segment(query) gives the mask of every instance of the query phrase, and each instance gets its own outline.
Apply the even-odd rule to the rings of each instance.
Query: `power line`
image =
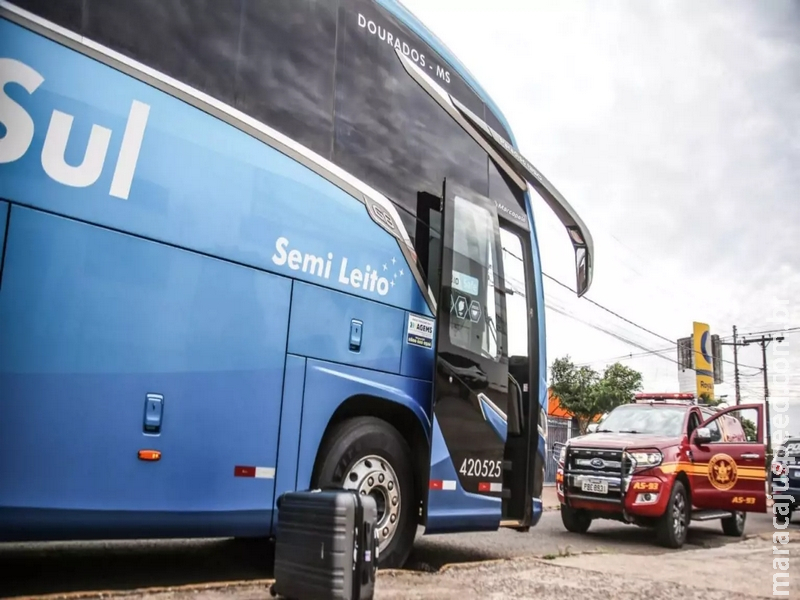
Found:
[[[743,337],[758,336],[762,335],[777,334],[796,333],[800,333],[800,326],[793,327],[781,329],[775,329],[739,334]]]
[[[552,310],[604,333],[617,339],[622,342],[645,351],[646,352],[652,352],[652,350],[645,346],[622,335],[581,318],[551,303],[547,303],[546,306]],[[655,354],[659,357],[679,365],[677,360]]]
[[[671,352],[675,348],[668,348],[660,350],[654,350],[638,342],[632,340],[620,334],[583,319],[561,307],[557,306],[551,302],[546,304],[547,307],[561,314],[617,339],[622,342],[642,350],[640,353],[624,355],[617,358],[627,358],[637,356],[645,356],[649,355],[660,358],[680,366],[680,362],[675,359],[661,355],[665,352]],[[600,362],[609,362],[615,359],[610,359],[606,361],[596,361],[588,363],[582,363],[577,366],[586,366]],[[691,371],[696,369],[687,369]]]
[[[622,241],[609,231],[607,234],[621,248],[627,251],[631,257],[637,259],[649,274],[656,270],[648,267],[652,265],[647,261],[643,259],[643,255],[632,248]],[[800,333],[800,326],[792,326],[781,329],[767,329],[763,331],[751,332],[743,334],[745,336],[757,336],[767,334],[777,334]],[[654,285],[665,291],[665,288],[659,285],[661,282],[646,276],[637,269],[629,265],[625,265],[621,257],[616,260],[643,280],[647,280],[647,287],[651,289]],[[703,302],[703,306],[708,309],[714,305]],[[733,337],[728,335],[725,339],[730,339]],[[747,367],[756,369],[758,367]],[[759,373],[763,369],[758,369]]]
[[[615,259],[615,264],[621,264],[627,268],[645,282],[646,292],[652,297],[657,297],[660,295],[650,293],[658,289],[669,295],[674,294],[674,289],[667,290],[662,284],[661,280],[651,276],[659,270],[652,267],[652,263],[644,259],[642,253],[636,251],[618,238],[612,233],[606,232],[620,248],[626,250],[630,257],[635,259],[649,275],[645,275],[633,267],[625,265],[621,256]],[[707,311],[714,305],[704,297],[694,297],[694,303],[700,302]]]
[[[604,363],[620,360],[624,360],[637,358],[641,358],[673,351],[672,347],[656,350],[651,350],[635,353],[630,353],[609,358],[583,363],[577,366],[587,366],[593,364]]]
[[[547,308],[590,327],[614,338],[626,344],[643,350],[643,352],[624,355],[615,359],[610,359],[603,361],[594,361],[587,363],[582,363],[577,366],[586,366],[603,362],[608,363],[613,360],[617,360],[638,357],[643,357],[648,355],[666,360],[674,364],[679,365],[678,361],[667,356],[663,356],[663,352],[670,352],[674,350],[673,348],[668,348],[664,350],[653,350],[644,345],[629,338],[619,333],[590,322],[560,307],[556,306],[551,303],[546,303]]]
[[[636,323],[586,296],[580,298],[589,302],[621,320],[634,326],[635,327],[669,343],[676,348],[678,345],[676,341],[672,340],[645,327]],[[574,294],[578,293],[574,289],[560,281],[554,277],[542,271],[543,276],[554,282],[558,285]],[[759,374],[762,368],[750,365],[740,365],[740,367],[755,369]],[[734,364],[733,361],[722,359],[723,363]],[[649,350],[651,350],[640,345],[635,346]],[[696,350],[691,350],[696,354],[702,354]],[[672,361],[677,364],[681,364],[677,361]]]
[[[754,336],[774,334],[788,334],[786,335],[796,334],[800,333],[800,327],[793,327],[785,329],[776,329],[764,330],[755,332],[751,332],[742,334],[737,334],[741,337],[746,336]],[[720,340],[725,341],[732,340],[734,336],[730,335],[725,336],[720,336]]]
[[[553,310],[581,322],[633,346],[644,350],[645,354],[652,354],[680,365],[679,361],[659,355],[664,352],[678,347],[677,342],[653,331],[629,319],[584,295],[581,299],[586,301],[617,318],[653,336],[670,343],[671,347],[666,350],[654,350],[638,343],[632,342],[628,339],[569,314],[562,309],[558,310],[550,306]],[[542,275],[573,294],[578,293],[573,288],[542,270]],[[763,369],[752,365],[738,365],[741,367],[755,370],[755,375],[761,373]],[[503,252],[523,263],[522,258],[504,248]],[[736,364],[731,360],[721,359],[723,363]],[[788,331],[800,331],[800,327],[788,329]],[[691,350],[696,354],[701,354],[697,350]]]
[[[632,346],[643,350],[647,353],[658,354],[650,348],[639,343],[630,340],[619,334],[589,322],[574,315],[562,308],[556,308],[551,303],[548,307],[557,312],[587,325]],[[661,335],[638,324],[616,312],[585,296],[582,299],[587,301],[617,318],[660,339],[665,340],[677,348],[677,343]],[[551,280],[560,286],[574,294],[577,292],[567,285],[542,270],[543,276]],[[503,252],[521,262],[524,262],[522,258],[518,256],[514,253],[504,248]],[[679,364],[677,360],[661,357],[674,363]]]
[[[674,343],[677,347],[677,343],[651,330],[636,323],[614,311],[583,295],[583,300],[585,300],[618,318],[650,334],[671,343]],[[543,275],[557,284],[575,294],[577,293],[574,289],[546,273],[542,272]]]

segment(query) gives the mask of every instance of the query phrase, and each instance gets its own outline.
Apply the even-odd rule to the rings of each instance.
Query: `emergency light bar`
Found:
[[[688,393],[636,393],[634,401],[637,404],[652,404],[656,403],[663,404],[674,404],[683,405],[697,403],[694,394]]]

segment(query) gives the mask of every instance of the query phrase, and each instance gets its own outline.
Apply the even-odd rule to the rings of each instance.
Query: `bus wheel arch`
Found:
[[[420,516],[429,466],[428,441],[420,421],[411,409],[398,403],[370,396],[358,396],[349,399],[340,406],[331,418],[323,435],[315,460],[312,478],[312,486],[336,486],[344,484],[344,478],[350,476],[350,486],[356,485],[363,490],[361,478],[365,478],[374,471],[376,477],[385,474],[386,480],[382,487],[376,483],[376,496],[381,514],[387,518],[392,516],[389,503],[393,499],[385,486],[394,479],[401,493],[401,509],[398,521],[381,525],[392,527],[392,540],[382,550],[380,561],[381,567],[401,567],[411,550]],[[375,454],[385,458],[387,464],[373,465]]]

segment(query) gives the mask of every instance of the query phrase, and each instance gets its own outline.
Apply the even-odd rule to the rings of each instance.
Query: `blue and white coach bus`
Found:
[[[531,527],[540,517],[545,458],[546,363],[542,275],[530,199],[537,193],[561,219],[575,248],[578,294],[591,286],[592,241],[584,224],[550,183],[519,152],[499,109],[448,49],[396,0],[1,0],[0,10],[0,539],[5,541],[189,537],[263,537],[274,533],[277,495],[289,490],[341,485],[375,496],[380,507],[381,567],[403,565],[420,524],[427,533]]]

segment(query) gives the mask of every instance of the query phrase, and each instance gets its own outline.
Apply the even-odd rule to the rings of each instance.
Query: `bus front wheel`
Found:
[[[358,417],[343,421],[335,426],[326,437],[321,447],[313,479],[313,487],[326,488],[335,487],[356,490],[362,495],[372,496],[376,501],[378,513],[376,528],[379,538],[379,567],[384,568],[401,568],[411,552],[417,526],[414,509],[416,505],[411,453],[407,443],[397,430],[385,421],[372,417]]]

